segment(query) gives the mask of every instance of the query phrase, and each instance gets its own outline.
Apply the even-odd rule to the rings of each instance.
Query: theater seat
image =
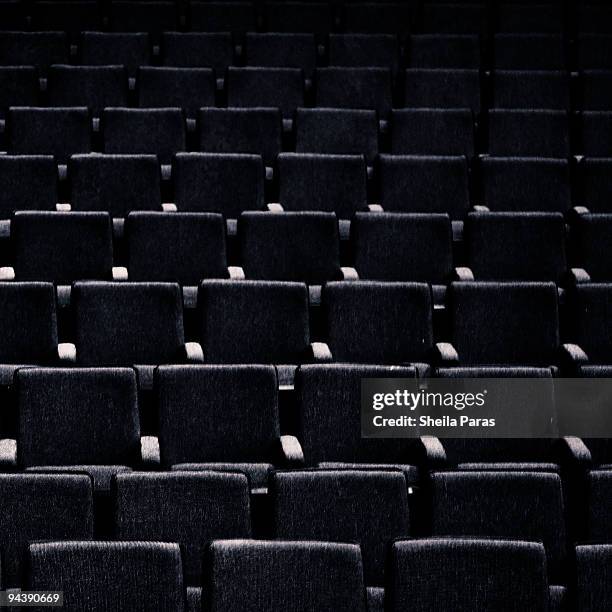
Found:
[[[610,587],[612,572],[612,545],[599,544],[597,545],[582,545],[576,547],[577,579],[577,609],[581,612],[594,612],[609,608],[612,604],[612,595]]]
[[[390,34],[332,34],[329,38],[329,65],[341,67],[377,67],[390,69],[394,78],[398,73],[400,55],[397,37]]]
[[[585,156],[598,157],[612,157],[612,116],[612,112],[606,111],[586,111],[581,114],[580,127],[580,143],[581,151]]]
[[[84,66],[100,66],[123,65],[131,78],[135,78],[139,66],[149,65],[151,60],[151,47],[148,34],[144,32],[121,33],[111,32],[90,32],[82,32],[79,47],[79,54],[80,63]]]
[[[409,485],[417,484],[419,480],[418,464],[422,461],[421,448],[418,440],[382,439],[362,438],[360,422],[361,400],[361,380],[365,378],[395,378],[416,380],[416,369],[411,367],[375,366],[352,364],[313,364],[300,366],[296,372],[295,387],[297,398],[298,422],[298,436],[307,466],[331,469],[395,469],[403,472]]]
[[[558,34],[535,33],[503,33],[494,35],[494,68],[498,70],[564,70],[566,66],[566,56],[564,38]]]
[[[234,63],[234,49],[231,34],[227,32],[210,32],[206,33],[194,32],[165,32],[162,34],[161,49],[162,61],[164,66],[175,67],[204,68],[212,68],[215,72],[217,79],[223,79],[226,69]]]
[[[3,33],[0,42],[0,65],[7,66],[35,66],[41,74],[45,75],[49,66],[53,64],[64,64],[68,62],[69,52],[68,38],[65,32],[40,32],[8,31]]]
[[[195,1],[190,3],[189,20],[191,30],[195,32],[230,32],[236,42],[242,43],[246,32],[256,31],[257,27],[257,16],[255,8],[252,2],[242,1],[234,1],[208,2]]]
[[[408,55],[410,68],[433,69],[479,69],[481,64],[481,55],[479,37],[474,35],[465,35],[421,34],[411,36],[409,40]]]
[[[607,258],[601,256],[601,254],[607,252],[612,238],[612,215],[606,214],[587,214],[579,215],[573,227],[573,245],[575,252],[575,262],[577,268],[572,269],[574,279],[579,282],[591,281],[598,282],[612,282],[612,269]]]
[[[498,31],[516,33],[520,32],[529,33],[559,33],[563,31],[563,12],[562,7],[551,3],[534,4],[528,3],[507,3],[505,2],[499,5],[498,14]]]
[[[581,73],[580,77],[581,79],[580,104],[583,110],[605,111],[612,109],[612,71],[608,70],[588,70]]]
[[[544,109],[569,110],[570,106],[570,83],[568,74],[561,71],[511,70],[498,70],[493,72],[493,106],[497,108],[518,109]]]
[[[584,157],[579,166],[580,174],[580,195],[581,203],[590,211],[594,213],[612,213],[612,206],[610,203],[612,200],[612,158],[598,158]]]
[[[278,379],[274,366],[244,365],[207,365],[203,366],[162,366],[157,371],[155,381],[157,411],[159,415],[159,437],[161,461],[163,466],[174,470],[223,471],[243,473],[247,475],[251,489],[261,491],[267,487],[268,472],[276,468],[284,468],[300,463],[299,447],[293,437],[280,435],[278,404]],[[294,457],[292,448],[298,449]]]
[[[576,60],[578,69],[612,69],[612,56],[610,52],[612,49],[612,35],[606,34],[596,34],[579,34],[576,39]]]
[[[3,589],[14,589],[22,586],[27,563],[28,544],[42,540],[87,540],[93,538],[93,513],[92,486],[90,478],[85,475],[17,474],[0,474],[0,492],[3,502],[3,511],[0,515],[0,543],[2,550]]]
[[[390,548],[388,565],[389,585],[387,593],[389,612],[399,612],[410,609],[417,600],[421,610],[429,612],[436,610],[478,610],[482,612],[495,612],[503,609],[509,612],[516,612],[527,609],[534,612],[549,610],[545,551],[541,543],[492,539],[435,537],[435,538],[395,541]]]
[[[272,612],[284,612],[288,610],[350,610],[366,612],[366,604],[361,553],[358,545],[315,542],[292,542],[249,540],[220,540],[212,542],[207,555],[209,569],[205,575],[203,592],[209,597],[208,608],[211,612],[245,609]]]
[[[589,472],[587,479],[588,492],[587,497],[588,509],[586,529],[586,535],[589,541],[611,543],[612,541],[612,533],[609,522],[607,518],[612,510],[612,466],[609,466],[605,469],[600,469]]]
[[[185,608],[185,588],[180,547],[175,543],[147,542],[72,541],[52,542],[30,544],[28,557],[27,588],[31,590],[59,590],[63,592],[65,612],[91,612],[108,608],[123,612],[130,610],[161,609],[171,612],[182,612]]]
[[[322,36],[330,32],[332,25],[332,8],[328,2],[264,2],[264,21],[268,32],[313,33]]]
[[[326,336],[334,362],[403,365],[414,365],[423,376],[427,375],[434,350],[432,319],[433,306],[430,286],[424,283],[387,283],[372,281],[330,282],[323,287],[322,302],[326,324]]]
[[[421,26],[423,32],[434,33],[479,34],[485,35],[487,31],[487,16],[484,4],[476,2],[472,3],[454,3],[424,2],[421,13]]]
[[[25,368],[18,371],[15,378],[18,409],[17,462],[18,468],[33,471],[76,472],[86,473],[92,478],[96,493],[109,493],[113,474],[133,468],[138,468],[151,459],[141,445],[138,409],[136,371],[126,368]]]
[[[154,42],[158,42],[162,31],[177,31],[178,21],[177,8],[173,2],[162,0],[154,0],[145,4],[137,1],[111,0],[109,10],[109,18],[110,30],[114,32],[148,32]]]
[[[12,67],[4,66],[0,66],[0,118],[4,119],[9,108],[15,106],[37,106],[39,103],[39,83],[38,74],[36,68],[32,66],[18,66]]]

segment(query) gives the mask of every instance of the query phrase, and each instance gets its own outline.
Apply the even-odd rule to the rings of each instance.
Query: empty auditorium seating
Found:
[[[236,219],[242,211],[264,209],[264,181],[265,171],[262,158],[258,155],[230,153],[178,153],[173,162],[173,175],[175,198],[175,204],[180,212],[220,212],[227,218]],[[215,137],[217,143],[223,143]]]
[[[304,154],[282,153],[278,159],[279,187],[279,198],[281,206],[288,211],[303,211],[307,210],[335,212],[340,219],[350,219],[356,211],[367,209],[367,171],[364,158],[358,155]],[[300,126],[300,119],[298,113],[298,129],[305,126]],[[308,132],[303,135],[308,138]]]
[[[356,281],[352,282],[330,282],[323,287],[322,300],[326,321],[326,336],[334,362],[344,362],[399,365],[411,363],[425,374],[434,351],[432,323],[432,299],[430,287],[423,283],[385,283],[373,281]]]
[[[88,107],[93,116],[99,117],[104,108],[114,106],[123,106],[127,105],[128,87],[127,74],[121,66],[79,66],[53,65],[49,70],[47,84],[47,101],[50,106],[58,107],[83,106]]]
[[[179,470],[212,470],[238,472],[247,474],[251,488],[266,488],[268,473],[275,468],[287,467],[297,460],[291,452],[294,440],[289,436],[280,437],[278,406],[278,380],[274,366],[246,365],[206,365],[202,366],[162,366],[157,370],[155,384],[156,401],[159,418],[159,438],[161,462],[164,467]],[[190,428],[183,427],[186,421],[190,422]]]
[[[29,548],[27,585],[29,590],[59,590],[63,592],[64,610],[72,612],[101,610],[110,608],[123,611],[131,610],[162,609],[171,612],[181,612],[186,607],[180,547],[175,543],[149,542],[70,541],[66,542],[52,542],[32,543]]]
[[[340,266],[338,221],[334,213],[320,212],[244,212],[238,220],[238,232],[241,263],[247,279],[294,281],[304,282],[310,285],[321,285],[330,280],[338,280],[342,278]]]
[[[225,153],[248,153],[261,155],[267,167],[273,166],[277,156],[282,149],[282,123],[280,109],[268,108],[205,108],[200,110],[198,119],[199,133],[199,149],[204,152]]]
[[[395,155],[442,156],[459,155],[473,157],[475,152],[475,138],[473,116],[469,109],[399,109],[392,112],[391,124],[392,128],[391,139],[391,153]]]
[[[391,73],[388,68],[364,67],[329,67],[316,69],[316,105],[325,108],[366,109],[377,111],[381,119],[386,119],[391,111],[392,103],[392,94]]]
[[[588,70],[581,73],[581,93],[580,106],[585,110],[599,110],[603,111],[612,109],[612,71],[604,70]]]
[[[581,114],[580,125],[580,143],[581,151],[585,156],[600,157],[612,157],[612,111],[586,111]]]
[[[494,611],[503,609],[508,611],[527,609],[540,612],[548,609],[548,582],[546,572],[546,556],[542,544],[533,542],[513,542],[502,539],[450,538],[437,537],[429,539],[401,540],[394,542],[390,549],[389,574],[389,586],[385,597],[390,601],[387,608],[390,612],[400,612],[409,608],[417,601],[422,610],[432,611],[438,609]]]
[[[113,32],[83,32],[81,38],[79,46],[81,64],[85,66],[100,65],[106,66],[111,65],[124,65],[130,77],[135,77],[139,66],[148,65],[151,59],[151,53],[149,37],[146,32],[119,33]]]
[[[306,284],[274,281],[206,280],[200,284],[198,299],[198,325],[199,337],[203,348],[205,363],[253,363],[274,364],[278,366],[281,385],[293,380],[294,365],[307,361],[324,359],[325,353],[318,344],[311,345],[308,320],[308,294]]]
[[[9,66],[23,66],[27,65],[36,66],[44,75],[51,64],[67,64],[69,51],[67,34],[60,32],[3,32],[0,41],[0,65]]]
[[[87,540],[93,537],[93,508],[91,479],[85,475],[17,474],[4,474],[0,475],[0,488],[4,508],[0,518],[0,542],[3,551],[2,558],[3,588],[21,587],[26,567],[28,547],[29,543],[44,540]]]
[[[358,67],[379,67],[391,69],[393,76],[397,73],[399,62],[399,51],[397,38],[391,35],[357,34],[331,34],[329,40],[329,66]]]
[[[62,285],[67,285],[76,280],[90,279],[111,280],[113,263],[112,229],[109,215],[102,212],[22,212],[15,213],[11,223],[11,242],[15,279],[22,281],[47,281]]]
[[[15,210],[54,210],[58,199],[57,192],[58,174],[56,164],[52,156],[20,156],[2,155],[0,159],[0,218],[9,219]]]
[[[34,155],[39,154],[54,155],[58,163],[65,164],[70,155],[80,153],[88,153],[91,149],[91,132],[90,115],[87,108],[83,107],[63,108],[44,108],[22,107],[10,109],[8,115],[8,152],[19,155]]]
[[[612,542],[612,534],[608,519],[612,507],[611,503],[612,495],[612,469],[600,469],[591,471],[588,475],[588,514],[586,534],[589,540],[593,542],[603,542],[608,543]]]
[[[368,33],[381,33],[405,35],[409,32],[412,18],[412,7],[410,2],[377,2],[352,2],[344,4],[344,27],[347,32]]]
[[[376,112],[372,110],[334,109],[325,109],[321,108],[309,109],[298,109],[296,116],[296,152],[301,153],[315,153],[364,155],[368,163],[372,164],[378,153],[378,125]]]
[[[567,160],[523,157],[490,157],[482,160],[482,203],[490,210],[496,212],[508,211],[512,212],[529,211],[558,212],[565,213],[571,208],[570,167]]]
[[[209,569],[206,573],[203,591],[210,599],[208,606],[211,612],[216,612],[244,608],[254,610],[266,609],[270,612],[283,612],[290,609],[317,610],[353,610],[357,612],[366,612],[366,604],[361,553],[358,545],[345,543],[291,542],[252,540],[219,540],[212,543],[207,555]]]
[[[610,205],[612,190],[611,170],[612,168],[612,158],[592,158],[586,157],[581,161],[580,168],[580,195],[581,203],[594,213],[603,213],[612,212],[612,207]]]
[[[511,34],[496,34],[494,40],[494,68],[504,70],[562,70],[566,68],[566,59],[564,41],[563,37],[553,34],[513,33]]]
[[[205,472],[175,472],[167,473],[154,472],[150,473],[121,473],[116,476],[114,486],[117,498],[116,505],[116,538],[120,540],[179,542],[184,550],[183,569],[185,581],[199,592],[202,578],[202,560],[206,546],[213,540],[225,538],[249,538],[251,534],[249,507],[249,491],[246,477],[240,474]]]
[[[451,70],[411,68],[406,70],[404,88],[405,106],[413,108],[467,108],[476,113],[480,112],[481,100],[479,74],[478,70],[455,69]]]
[[[462,220],[470,206],[468,175],[468,165],[465,157],[391,156],[382,155],[380,162],[380,204],[385,211],[396,212],[427,213],[447,213],[452,220]]]
[[[185,122],[183,114],[179,108],[132,109],[124,108],[106,108],[103,114],[102,122],[105,153],[156,154],[162,164],[170,164],[172,155],[185,149]]]
[[[187,118],[196,118],[199,108],[214,105],[215,101],[216,83],[213,70],[209,68],[142,67],[138,74],[138,92],[139,106],[151,108],[166,108],[175,107],[182,108]]]
[[[227,72],[226,84],[228,101],[228,107],[272,107],[279,108],[284,119],[292,119],[296,109],[304,105],[304,80],[301,71],[295,68],[230,67]]]
[[[68,166],[71,188],[70,203],[73,211],[108,211],[113,218],[123,218],[132,210],[161,210],[161,196],[160,187],[161,175],[159,163],[154,155],[127,155],[115,154],[109,155],[94,154],[90,155],[72,155]]]
[[[208,33],[190,32],[163,32],[161,46],[164,66],[189,67],[193,68],[200,67],[209,67],[215,70],[217,78],[223,78],[226,69],[234,62],[234,52],[231,34],[227,32],[212,32]]]
[[[55,296],[54,288],[51,283],[15,282],[1,282],[0,287],[0,314],[5,327],[0,344],[0,384],[7,386],[12,383],[13,375],[20,365],[53,365],[58,363],[60,359],[69,357],[67,347],[58,344]]]
[[[523,108],[569,110],[570,104],[570,94],[569,77],[566,72],[554,71],[500,71],[494,71],[493,82],[494,106],[498,108],[517,109]]]
[[[128,259],[127,266],[130,281],[151,281],[172,282],[195,287],[203,278],[228,278],[225,242],[225,224],[221,214],[209,213],[131,212],[127,217],[125,224],[125,236],[127,241]]]
[[[489,141],[488,150],[491,155],[500,156],[526,156],[560,158],[569,158],[570,151],[568,119],[566,111],[544,110],[540,109],[520,110],[493,109],[489,111],[488,119],[489,123]]]
[[[361,401],[361,378],[392,378],[415,379],[416,369],[409,367],[375,366],[352,364],[313,364],[300,366],[296,372],[295,385],[297,397],[298,421],[298,436],[306,465],[323,468],[352,469],[384,468],[401,470],[410,484],[418,482],[418,473],[415,464],[420,460],[418,444],[411,440],[371,439],[361,437],[360,417]]]
[[[478,69],[481,65],[481,55],[479,37],[472,35],[456,35],[423,34],[419,35],[412,35],[409,40],[408,53],[409,68],[432,69]]]
[[[546,553],[548,575],[552,585],[563,584],[567,554],[565,534],[566,530],[562,486],[559,475],[550,473],[490,471],[471,472],[435,472],[431,475],[432,513],[431,533],[435,536],[480,537],[524,540],[543,543]]]
[[[408,490],[404,474],[399,471],[362,470],[342,470],[316,470],[275,472],[270,479],[270,487],[273,503],[274,534],[276,538],[288,540],[316,540],[360,543],[363,557],[365,582],[368,588],[368,600],[374,603],[381,597],[384,583],[384,567],[388,545],[393,539],[410,535],[410,523],[408,507]]]
[[[39,82],[36,69],[32,66],[18,66],[12,67],[0,66],[0,117],[4,118],[10,106],[36,106],[39,101]]]
[[[93,480],[96,490],[109,492],[112,475],[132,467],[141,467],[148,454],[142,451],[138,415],[136,371],[126,368],[23,368],[18,371],[15,378],[17,393],[18,420],[17,437],[17,465],[22,469],[36,470],[82,472],[89,474]]]
[[[449,299],[451,322],[451,341],[458,354],[458,364],[464,366],[485,366],[489,365],[550,367],[556,364],[560,357],[560,345],[558,327],[557,289],[553,283],[508,282],[504,283],[482,282],[456,282],[449,287]]]
[[[201,360],[199,348],[191,343],[185,344],[182,316],[182,301],[178,284],[166,283],[133,283],[84,281],[73,284],[72,299],[74,307],[75,341],[77,349],[77,364],[84,366],[99,366],[138,365],[139,384],[143,389],[151,386],[154,366],[161,364]]]
[[[332,17],[330,4],[326,2],[301,2],[265,2],[265,24],[268,32],[294,32],[298,33],[305,32],[321,35],[327,34],[332,26]]]
[[[481,212],[468,214],[464,232],[467,258],[467,263],[477,280],[514,281],[518,280],[535,281],[550,281],[564,285],[567,268],[565,254],[565,226],[563,216],[559,213],[520,212],[516,213],[494,213]]]
[[[583,612],[595,612],[609,607],[612,603],[612,594],[610,588],[612,573],[612,545],[598,544],[600,545],[582,545],[576,547],[577,581],[577,609]]]
[[[612,215],[606,214],[582,214],[573,226],[573,240],[575,251],[575,262],[580,270],[574,273],[578,279],[600,282],[610,282],[612,278],[612,269],[608,258],[602,257],[602,253],[608,252],[612,238]]]
[[[316,65],[317,55],[317,49],[315,37],[308,33],[285,33],[279,32],[259,33],[251,32],[246,35],[246,61],[249,66],[301,68],[303,71],[306,79],[312,79]]]

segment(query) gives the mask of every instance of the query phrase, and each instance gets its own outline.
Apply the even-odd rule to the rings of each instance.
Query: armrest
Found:
[[[159,441],[156,436],[142,436],[140,440],[141,444],[141,460],[143,468],[150,468],[154,469],[159,467],[160,463],[160,454]]]
[[[447,459],[446,452],[439,438],[432,436],[421,436],[420,439],[424,453],[427,466],[432,469],[438,469],[447,465]]]
[[[323,363],[332,361],[332,354],[327,344],[322,342],[313,342],[311,344],[312,358],[314,362]]]
[[[570,268],[570,278],[571,282],[575,284],[586,283],[590,282],[591,278],[587,271],[583,268]]]
[[[121,267],[117,266],[112,268],[112,277],[113,281],[127,281],[129,277],[127,267]]]
[[[71,204],[67,203],[57,203],[56,206],[56,211],[61,212],[67,212],[71,211]]]
[[[586,364],[589,360],[587,355],[583,349],[579,345],[575,344],[568,343],[561,346],[562,354],[572,365],[578,366]]]
[[[587,207],[583,206],[574,206],[572,209],[573,213],[574,213],[579,216],[582,215],[588,214],[591,212],[590,211]]]
[[[0,281],[11,281],[15,280],[15,272],[13,267],[0,267]]]
[[[61,362],[71,363],[75,363],[77,354],[76,346],[72,343],[59,343],[57,348],[58,352],[58,357]]]
[[[474,205],[473,207],[473,211],[476,212],[490,212],[490,210],[488,206],[482,205]]]
[[[379,213],[380,212],[384,212],[384,211],[383,207],[379,204],[369,204],[367,207],[369,212],[375,212]]]
[[[284,212],[284,210],[283,206],[279,203],[268,203],[267,206],[268,212],[272,212],[277,213]]]
[[[184,346],[185,346],[185,354],[187,362],[192,363],[204,363],[204,357],[203,350],[199,342],[186,342]]]
[[[229,266],[228,269],[229,278],[233,280],[245,280],[245,274],[243,268],[239,266]]]
[[[178,210],[176,204],[172,203],[162,203],[162,211],[167,212],[177,212]]]
[[[359,276],[357,270],[352,267],[341,267],[341,271],[343,280],[348,281],[354,281],[359,280]]]
[[[458,364],[459,360],[459,356],[455,348],[451,343],[443,342],[437,342],[436,345],[436,349],[437,357],[439,362],[445,365],[449,365]]]
[[[288,467],[298,467],[304,465],[304,459],[303,450],[297,438],[291,435],[281,435],[280,440],[281,450],[283,463]]]
[[[559,457],[559,461],[560,465],[565,465],[569,467],[576,467],[587,470],[592,463],[592,458],[589,449],[581,438],[573,436],[565,436],[557,441],[556,447]]]
[[[0,440],[0,469],[5,471],[17,468],[17,445],[16,440],[7,438]]]
[[[474,275],[472,270],[468,267],[455,267],[455,274],[456,280],[463,281],[474,281]]]

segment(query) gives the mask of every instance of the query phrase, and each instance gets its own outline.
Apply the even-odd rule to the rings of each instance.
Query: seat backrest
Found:
[[[58,175],[57,166],[52,156],[20,156],[2,155],[0,159],[0,218],[9,219],[16,210],[54,210],[58,199]]]
[[[18,370],[15,378],[17,391],[18,421],[17,450],[18,462],[21,467],[63,465],[135,465],[140,459],[140,430],[138,418],[137,384],[135,371],[127,368],[26,368]]]
[[[198,472],[118,473],[115,482],[116,506],[115,524],[116,528],[115,537],[120,540],[161,541],[178,542],[184,549],[184,576],[189,584],[201,584],[203,552],[210,541],[221,538],[251,538],[249,506],[249,488],[246,476],[234,473]]]
[[[577,263],[589,273],[591,280],[598,282],[612,282],[612,266],[610,260],[601,256],[612,248],[612,214],[587,214],[580,216],[573,228],[573,241]]]
[[[411,2],[377,2],[352,2],[344,4],[344,24],[346,32],[369,33],[380,33],[405,35],[409,32],[413,14],[413,6]]]
[[[156,371],[155,386],[156,400],[160,422],[160,451],[162,464],[166,467],[182,463],[261,461],[270,462],[279,446],[278,387],[277,375],[273,366],[253,365],[199,365],[195,366],[162,366]]]
[[[355,155],[348,155],[292,153],[282,153],[278,160],[279,182],[279,200],[285,211],[322,211],[335,212],[340,219],[350,219],[356,211],[365,209],[367,205],[367,168],[363,156]]]
[[[103,365],[155,365],[180,361],[183,356],[184,342],[181,290],[176,283],[146,283],[96,282],[76,282],[71,290],[74,307],[75,335],[77,350],[77,362],[82,366]]]
[[[512,280],[563,282],[567,269],[565,253],[565,222],[562,213],[519,212],[515,213],[484,213],[469,213],[464,232],[468,266],[472,269],[475,279],[480,280],[514,281]]]
[[[154,0],[144,4],[138,1],[113,0],[110,4],[110,29],[115,32],[147,32],[157,41],[162,31],[176,31],[178,27],[178,17],[177,8],[174,2],[163,0]]]
[[[396,155],[443,156],[462,156],[473,157],[475,150],[475,134],[473,113],[468,109],[439,109],[402,109],[393,111],[391,123],[391,154]]]
[[[274,538],[288,540],[319,540],[329,542],[355,542],[360,543],[364,562],[365,583],[369,586],[382,586],[384,582],[384,564],[389,543],[396,538],[410,535],[410,525],[406,479],[401,471],[348,470],[323,470],[281,471],[273,473],[270,478],[270,492],[272,497]]]
[[[127,239],[129,280],[134,281],[148,281],[177,282],[182,285],[197,285],[202,278],[226,278],[228,273],[226,256],[225,223],[222,215],[215,213],[193,213],[131,212],[126,219],[125,234]]]
[[[242,40],[244,33],[257,30],[257,18],[255,5],[251,2],[245,1],[220,1],[216,2],[204,1],[195,1],[190,3],[190,25],[192,31],[215,32],[230,32],[236,40]]]
[[[36,68],[32,66],[18,66],[12,67],[0,66],[0,117],[4,117],[9,107],[16,106],[37,106],[39,102],[39,82]]]
[[[468,163],[465,157],[457,156],[453,157],[423,156],[390,156],[382,155],[380,161],[380,203],[385,211],[407,213],[448,214],[452,220],[462,220],[470,207]]]
[[[423,32],[438,33],[487,34],[487,12],[484,4],[477,2],[465,4],[459,3],[429,3],[425,2],[422,9],[421,24]]]
[[[64,610],[72,612],[92,612],[103,609],[150,610],[157,609],[169,612],[182,612],[185,608],[185,591],[180,546],[175,543],[149,542],[71,541],[30,544],[29,556],[28,588],[34,590],[62,590],[64,598]]]
[[[414,68],[434,69],[438,68],[453,69],[479,69],[481,64],[480,42],[477,35],[460,35],[422,34],[420,35],[412,35],[409,40],[408,56],[409,60],[409,67]]]
[[[576,60],[578,69],[612,69],[612,35],[606,34],[580,34],[576,40]]]
[[[73,211],[108,211],[113,218],[126,217],[131,210],[161,210],[161,174],[159,162],[155,156],[142,154],[132,155],[118,154],[108,155],[94,154],[92,155],[73,155],[69,162],[69,172],[71,188],[70,200]]]
[[[232,38],[230,32],[211,32],[207,33],[195,32],[164,32],[162,36],[161,49],[162,61],[165,66],[188,67],[194,68],[199,67],[206,67],[214,69],[217,77],[222,77],[229,66],[233,64],[234,58],[234,52]]]
[[[340,264],[338,222],[336,214],[325,212],[312,212],[285,212],[281,214],[270,212],[246,212],[241,215],[238,222],[238,234],[240,258],[246,277],[254,279],[296,281],[319,285],[329,280],[338,280],[340,276]]]
[[[221,213],[229,218],[236,218],[245,210],[255,210],[262,209],[264,205],[264,180],[265,170],[261,155],[234,153],[180,153],[175,156],[173,163],[173,172],[175,203],[180,212],[214,212]]]
[[[69,58],[69,47],[67,34],[62,32],[3,32],[0,42],[0,65],[9,66],[34,66],[45,75],[49,65],[67,63]]]
[[[586,70],[581,73],[580,78],[580,105],[583,110],[594,110],[604,111],[612,108],[612,70]]]
[[[537,211],[566,213],[572,206],[570,167],[567,159],[555,159],[520,157],[489,157],[481,161],[481,173],[483,202],[492,212],[514,212]]]
[[[585,156],[602,157],[612,157],[612,112],[608,111],[585,111],[581,113],[580,128],[580,150]]]
[[[0,514],[0,542],[2,553],[3,588],[14,588],[22,586],[25,576],[25,564],[29,543],[42,540],[87,540],[93,538],[93,501],[92,482],[87,475],[49,474],[4,474],[0,475],[0,493],[2,497],[3,510]]]
[[[397,541],[392,545],[389,560],[389,585],[385,596],[389,599],[388,612],[399,612],[411,608],[414,602],[419,602],[420,609],[477,610],[484,612],[495,612],[502,609],[515,612],[527,609],[539,612],[548,610],[548,586],[545,551],[540,543],[482,539],[448,538],[432,538]],[[438,588],[442,584],[447,586],[442,589]]]
[[[393,75],[397,74],[399,63],[399,49],[397,37],[390,34],[332,34],[329,38],[329,66],[358,67],[378,67],[390,69]]]
[[[369,110],[334,109],[313,108],[315,109],[298,109],[296,116],[296,152],[301,153],[315,153],[364,155],[368,163],[372,164],[378,153],[378,124],[376,111]]]
[[[0,338],[0,363],[25,364],[39,363],[44,364],[52,363],[57,357],[57,347],[58,341],[55,292],[53,283],[31,282],[0,282],[0,319],[3,323],[3,332]]]
[[[367,378],[398,378],[414,380],[416,376],[416,369],[408,367],[373,366],[354,364],[308,364],[299,367],[295,379],[298,414],[298,435],[307,465],[315,466],[322,462],[409,464],[412,458],[410,451],[411,440],[361,438],[361,380]]]
[[[271,166],[275,163],[278,155],[282,149],[282,124],[280,110],[275,108],[205,108],[200,110],[198,123],[199,127],[199,151],[218,153],[244,153],[261,155],[266,165]]]
[[[563,29],[563,11],[560,3],[550,3],[544,2],[535,4],[527,3],[517,4],[504,2],[498,7],[497,31],[515,33],[519,32],[530,33],[560,33]]]
[[[581,203],[588,207],[591,212],[598,213],[612,213],[612,158],[593,158],[585,157],[580,164],[580,191]]]
[[[316,37],[311,33],[289,33],[275,32],[261,33],[249,32],[246,37],[246,63],[251,66],[301,68],[306,79],[312,79],[316,65],[317,54]]]
[[[31,4],[31,21],[32,29],[44,31],[65,31],[74,36],[83,31],[101,29],[102,23],[99,6],[95,0],[51,0],[39,0]]]
[[[323,287],[322,300],[326,322],[328,343],[335,361],[377,364],[404,364],[412,362],[430,362],[433,345],[432,317],[433,313],[431,288],[425,283],[387,283],[372,281],[329,282]]]
[[[452,234],[451,223],[448,215],[440,214],[363,213],[357,212],[351,224],[351,243],[354,265],[361,279],[368,280],[426,282],[436,284],[446,284],[451,275],[453,267],[452,252]]]
[[[314,33],[321,35],[329,33],[332,27],[332,8],[329,2],[265,2],[265,20],[268,32],[283,32]]]
[[[588,516],[586,528],[586,533],[589,541],[612,543],[612,530],[608,519],[610,508],[610,501],[612,494],[612,469],[602,469],[590,471],[588,475]]]
[[[305,284],[273,281],[204,280],[200,285],[198,297],[198,329],[206,363],[238,363],[293,364],[303,362],[308,349],[310,340],[308,316],[308,292]]]
[[[505,538],[543,543],[546,551],[548,573],[552,583],[561,577],[564,564],[567,558],[565,515],[561,480],[559,474],[509,471],[491,471],[457,472],[436,472],[431,475],[432,511],[432,535],[436,536]]]
[[[505,282],[460,282],[452,284],[449,290],[449,301],[451,321],[451,340],[457,350],[462,365],[532,365],[549,366],[556,363],[559,344],[557,290],[555,283]]]
[[[113,65],[124,65],[130,77],[135,77],[139,67],[150,64],[151,58],[151,48],[148,34],[144,32],[120,33],[98,32],[82,32],[79,49],[80,53],[80,64],[87,66],[100,65],[104,66]]]
[[[512,70],[496,70],[493,75],[493,106],[497,108],[504,108],[519,109],[523,108],[569,110],[570,104],[570,95],[569,76],[566,72],[556,71]]]
[[[47,281],[59,284],[69,284],[76,280],[110,280],[112,274],[113,252],[111,219],[107,213],[101,212],[25,212],[16,212],[11,223],[11,237],[15,275],[18,280],[31,281]]]
[[[495,34],[494,43],[494,68],[505,70],[520,70],[524,69],[535,70],[562,70],[566,68],[566,57],[564,40],[562,36],[554,34],[514,33]]]
[[[239,609],[248,610],[260,610],[264,601],[267,612],[284,612],[288,610],[352,610],[359,612],[366,612],[366,599],[363,578],[363,568],[359,546],[352,544],[338,544],[315,542],[288,542],[253,540],[219,540],[212,543],[207,556],[207,567],[203,587],[208,599],[207,610],[217,612]]]
[[[102,122],[103,126],[104,153],[151,154],[156,154],[162,164],[169,164],[173,155],[180,151],[184,151],[186,146],[185,120],[183,114],[179,108],[132,109],[125,108],[113,108],[104,110]]]
[[[577,582],[576,597],[577,609],[581,612],[595,612],[612,607],[612,592],[610,587],[612,572],[612,545],[599,544],[599,545],[576,546]]]

